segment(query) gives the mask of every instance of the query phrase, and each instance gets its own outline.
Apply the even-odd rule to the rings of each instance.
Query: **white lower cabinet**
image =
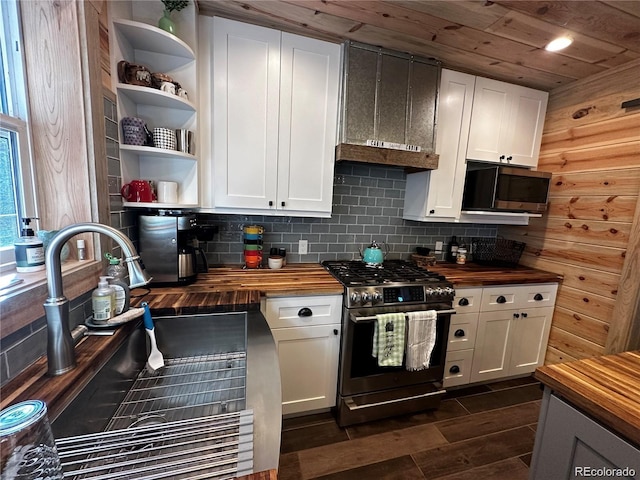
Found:
[[[484,288],[482,297],[471,377],[471,382],[476,382],[530,373],[543,364],[546,351],[558,284],[533,284],[531,285],[510,285]]]
[[[284,297],[263,299],[261,309],[270,327],[276,344],[279,357],[282,387],[282,402],[283,414],[294,414],[332,407],[336,405],[336,397],[341,324],[342,295],[329,295],[322,296]]]
[[[456,289],[454,306],[459,313],[452,317],[448,343],[444,381],[444,386],[448,387],[532,373],[536,368],[544,363],[558,284],[510,285],[480,288]]]

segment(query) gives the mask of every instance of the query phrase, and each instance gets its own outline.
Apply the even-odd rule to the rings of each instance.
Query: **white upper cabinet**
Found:
[[[436,136],[436,152],[440,156],[437,170],[408,174],[405,194],[403,219],[422,221],[527,225],[530,214],[503,212],[461,212],[467,160],[481,160],[533,167],[537,165],[548,93],[449,70],[442,69],[438,106],[438,120]]]
[[[548,97],[549,93],[494,80],[477,77],[476,82],[466,159],[473,160],[499,162],[523,166],[536,167],[537,165]]]
[[[436,143],[436,152],[439,156],[438,169],[407,175],[407,180],[404,209],[404,219],[417,220],[440,219],[440,221],[456,221],[460,214],[465,175],[465,156],[470,122],[475,80],[475,76],[444,69],[441,74],[438,109],[438,121]]]
[[[151,131],[156,127],[191,130],[198,136],[197,110],[196,53],[185,41],[150,24],[128,19],[113,19],[113,46],[112,69],[118,101],[118,118],[135,117],[142,119]],[[154,181],[173,181],[178,183],[178,202],[174,204],[123,202],[126,207],[171,208],[197,207],[199,203],[198,182],[198,157],[190,153],[147,146],[127,145],[121,137],[120,148],[122,183],[127,183],[137,178]],[[164,73],[180,84],[187,93],[188,99],[155,88],[118,82],[117,65],[121,60],[145,66],[153,73]],[[180,26],[182,30],[194,30],[196,11],[188,7],[181,17],[183,22]]]
[[[211,47],[210,73],[213,85],[208,109],[212,133],[209,147],[211,162],[203,178],[208,191],[204,189],[203,206],[217,212],[313,216],[330,216],[331,211],[340,73],[340,45],[216,17],[209,21]]]

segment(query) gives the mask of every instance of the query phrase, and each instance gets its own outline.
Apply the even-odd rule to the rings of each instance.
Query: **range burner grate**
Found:
[[[326,261],[322,263],[324,267],[346,286],[358,286],[407,283],[420,283],[425,284],[444,281],[444,277],[418,267],[414,264],[403,260],[391,260],[385,262],[381,265],[372,266],[360,261]]]

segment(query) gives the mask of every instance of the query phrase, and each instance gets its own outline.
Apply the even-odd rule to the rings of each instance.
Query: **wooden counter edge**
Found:
[[[552,365],[545,365],[536,369],[534,377],[557,394],[579,409],[590,415],[637,446],[640,446],[640,425],[635,425],[628,422],[618,414],[607,409],[602,405],[595,401],[590,399],[567,386],[563,380],[564,374]]]
[[[140,323],[140,318],[124,325],[116,330],[113,336],[86,336],[75,347],[77,366],[65,374],[53,377],[47,374],[47,359],[46,355],[40,358],[17,376],[2,386],[2,394],[0,400],[0,410],[15,403],[32,399],[40,399],[47,403],[49,419],[53,421],[102,366],[106,363],[113,353]]]
[[[277,470],[273,469],[271,470],[254,473],[240,477],[237,477],[236,480],[277,480]]]

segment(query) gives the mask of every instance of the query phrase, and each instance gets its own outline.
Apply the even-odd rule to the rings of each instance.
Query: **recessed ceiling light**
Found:
[[[547,51],[551,51],[553,52],[561,50],[569,46],[573,42],[573,38],[569,36],[562,36],[564,37],[559,37],[553,40],[546,45],[545,48]]]

